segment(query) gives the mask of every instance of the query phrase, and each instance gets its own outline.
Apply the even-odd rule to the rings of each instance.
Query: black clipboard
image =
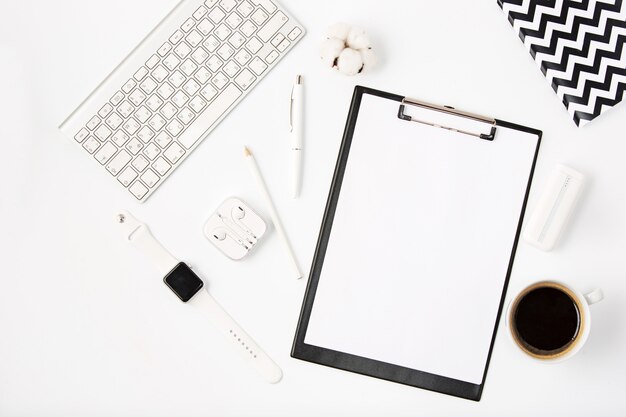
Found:
[[[458,110],[448,106],[437,106],[389,93],[361,86],[355,88],[335,169],[327,201],[298,324],[291,352],[291,357],[368,376],[438,392],[479,402],[481,397],[491,356],[516,250],[541,140],[542,131],[508,122],[476,115]],[[418,370],[392,364],[305,343],[305,338],[320,278],[347,163],[361,102],[364,95],[371,95],[398,102],[398,117],[404,120],[417,122],[474,136],[480,140],[493,140],[499,126],[536,135],[537,141],[518,224],[505,278],[481,384],[476,384]],[[491,125],[483,132],[468,132],[422,120],[412,120],[404,111],[405,105],[412,105],[487,123]]]

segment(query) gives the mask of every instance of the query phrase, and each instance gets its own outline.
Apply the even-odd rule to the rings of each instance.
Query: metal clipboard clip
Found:
[[[458,110],[450,106],[442,106],[424,102],[417,100],[404,97],[398,111],[398,118],[402,120],[415,122],[464,134],[486,140],[493,141],[496,133],[496,119]],[[480,133],[472,132],[439,124],[417,119],[405,114],[405,105],[410,105],[455,116],[460,117],[479,122],[490,124],[491,128],[489,133]]]

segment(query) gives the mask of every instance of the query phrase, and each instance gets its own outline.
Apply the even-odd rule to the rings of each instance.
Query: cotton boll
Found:
[[[343,23],[337,23],[330,27],[327,32],[327,38],[335,38],[341,40],[345,42],[348,38],[348,34],[350,30],[350,25]]]
[[[362,58],[360,52],[350,48],[345,48],[341,53],[338,58],[337,63],[338,70],[344,74],[349,75],[354,75],[360,72],[363,67],[363,63]]]
[[[377,62],[377,58],[372,49],[370,48],[366,48],[368,49],[364,49],[360,50],[361,57],[363,62],[363,71],[368,71],[373,67],[375,66]]]
[[[344,42],[341,39],[332,38],[324,41],[321,46],[320,51],[321,59],[323,64],[328,67],[335,67],[337,59],[340,55],[345,46]]]
[[[347,38],[347,45],[353,49],[364,49],[370,47],[370,42],[369,38],[365,33],[363,29],[356,27],[352,27],[348,33]]]

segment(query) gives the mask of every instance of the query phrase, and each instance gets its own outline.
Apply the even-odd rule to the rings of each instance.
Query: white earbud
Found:
[[[220,227],[213,230],[212,234],[215,239],[219,241],[224,241],[228,237],[229,237],[247,250],[249,250],[249,246],[235,233],[231,230],[223,227]]]
[[[256,240],[257,236],[243,223],[242,219],[244,219],[246,215],[245,211],[242,207],[237,205],[233,208],[231,212],[231,216],[236,224],[242,228],[245,232],[251,236]]]
[[[248,232],[245,228],[243,228],[239,225],[234,223],[229,217],[224,216],[218,212],[217,215],[224,225],[226,227],[231,230],[238,236],[243,240],[246,240],[250,245],[254,245],[256,242],[256,237]],[[254,240],[251,239],[254,238]]]

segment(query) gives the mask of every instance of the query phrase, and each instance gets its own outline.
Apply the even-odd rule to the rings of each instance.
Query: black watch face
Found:
[[[186,302],[192,298],[203,286],[203,282],[186,264],[181,262],[164,278],[164,281],[169,288],[184,302]]]

